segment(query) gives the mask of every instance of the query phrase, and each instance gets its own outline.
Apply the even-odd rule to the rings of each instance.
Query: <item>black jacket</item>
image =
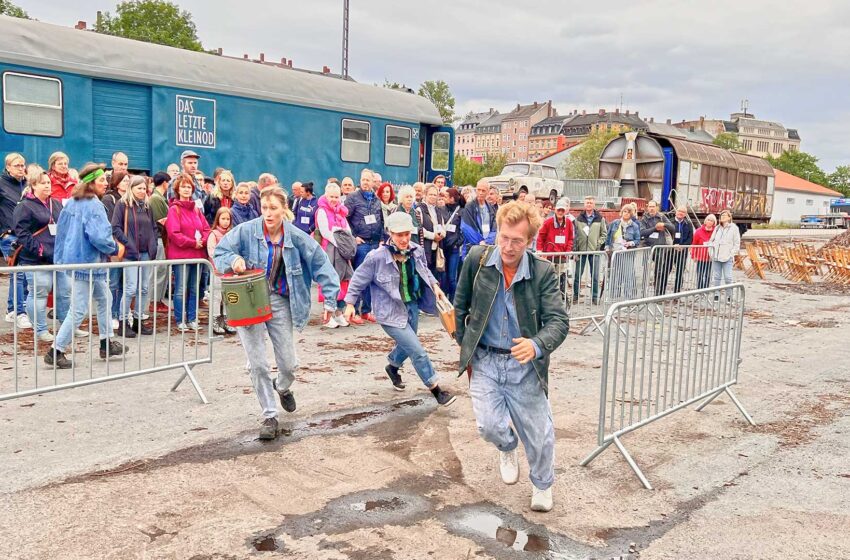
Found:
[[[208,196],[204,202],[204,214],[206,219],[208,223],[212,226],[215,216],[218,211],[222,206],[222,202],[220,198],[213,196]],[[231,207],[233,201],[231,198]]]
[[[656,245],[670,245],[668,238],[672,240],[674,236],[675,230],[667,217],[659,211],[654,217],[645,212],[639,223],[642,245],[644,247],[652,247]],[[664,229],[661,231],[656,230],[656,226],[659,222],[663,224]],[[653,237],[654,233],[658,235]]]
[[[119,200],[115,206],[111,221],[114,237],[126,246],[125,260],[138,261],[141,252],[148,252],[148,260],[155,259],[157,252],[157,232],[151,209],[145,204],[134,204],[129,213],[124,201]],[[127,226],[125,235],[125,214],[127,214]]]
[[[38,199],[30,195],[25,197],[15,208],[13,215],[13,232],[17,239],[16,243],[23,247],[17,258],[16,264],[22,265],[49,264],[53,263],[55,236],[50,233],[49,228],[38,234],[33,235],[50,223],[58,224],[60,213],[63,207],[60,201],[52,198],[47,198],[50,209]]]
[[[463,236],[461,230],[461,222],[464,209],[461,205],[447,205],[445,208],[447,214],[446,221],[446,236],[442,243],[444,252],[449,252],[458,251],[463,243]],[[453,225],[455,231],[449,231]]]
[[[435,267],[436,248],[443,244],[435,244],[434,240],[428,239],[424,235],[420,242],[425,250],[426,260],[431,268]],[[426,204],[421,204],[419,207],[421,211],[422,219],[422,230],[434,233],[435,227]],[[448,219],[448,215],[445,208],[441,207],[435,207],[435,211],[439,225],[444,225]]]
[[[13,213],[22,196],[23,191],[26,185],[25,178],[19,181],[15,179],[7,173],[3,173],[0,177],[0,235],[13,228]]]
[[[674,219],[671,223],[674,229],[673,238],[673,245],[693,245],[693,238],[694,230],[692,225],[686,217],[681,223],[681,224]],[[678,238],[676,234],[680,234]]]

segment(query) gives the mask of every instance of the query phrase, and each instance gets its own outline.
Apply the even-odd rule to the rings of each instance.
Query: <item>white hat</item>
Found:
[[[389,215],[386,220],[386,228],[392,233],[406,233],[415,231],[415,229],[412,218],[410,215],[404,212],[396,212]]]
[[[564,209],[569,210],[570,205],[569,200],[565,198],[560,198],[556,204],[555,209]]]

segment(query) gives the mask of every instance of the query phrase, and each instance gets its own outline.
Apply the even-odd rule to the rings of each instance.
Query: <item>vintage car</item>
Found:
[[[519,162],[506,165],[498,176],[485,178],[491,186],[497,188],[505,198],[514,198],[521,193],[531,193],[538,199],[549,199],[554,205],[562,194],[564,185],[563,181],[559,177],[555,167],[538,163]]]

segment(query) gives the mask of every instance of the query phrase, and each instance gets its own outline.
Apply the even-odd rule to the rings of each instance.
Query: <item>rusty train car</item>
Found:
[[[731,151],[712,144],[652,133],[627,132],[609,142],[603,150],[599,163],[599,179],[616,179],[620,181],[622,198],[655,199],[665,212],[685,205],[702,220],[706,215],[729,209],[743,232],[758,223],[767,223],[770,219],[774,194],[774,172],[770,164],[761,158]]]

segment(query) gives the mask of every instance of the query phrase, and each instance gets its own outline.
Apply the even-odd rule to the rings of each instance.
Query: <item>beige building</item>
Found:
[[[475,156],[476,143],[475,138],[476,128],[483,122],[499,112],[490,107],[489,112],[477,113],[471,113],[456,127],[455,134],[455,154],[464,156],[471,159]]]
[[[683,121],[673,126],[691,131],[704,131],[715,137],[719,134],[725,132],[736,133],[746,154],[762,157],[769,156],[778,157],[785,151],[800,151],[800,138],[797,129],[789,129],[780,123],[755,119],[755,115],[744,112],[732,113],[729,120],[707,119],[703,117],[697,120]]]
[[[624,132],[632,130],[641,131],[647,130],[648,124],[641,119],[637,111],[632,113],[629,109],[622,113],[618,108],[611,112],[601,108],[595,113],[588,113],[583,109],[580,114],[577,110],[570,113],[573,117],[564,124],[562,131],[567,143],[582,142],[592,133],[598,131],[609,131]]]
[[[562,116],[555,116],[547,118],[532,126],[529,138],[528,161],[535,161],[562,149],[567,146],[566,139],[562,130],[565,123],[575,117],[571,115],[566,115]]]
[[[529,140],[531,128],[542,120],[557,115],[550,100],[545,103],[534,102],[533,104],[523,106],[518,104],[514,110],[504,116],[501,125],[501,151],[508,157],[508,162],[525,161],[529,159]]]
[[[495,112],[492,116],[482,122],[475,128],[474,141],[475,149],[473,158],[480,160],[490,154],[495,155],[501,153],[502,121],[505,115]]]

